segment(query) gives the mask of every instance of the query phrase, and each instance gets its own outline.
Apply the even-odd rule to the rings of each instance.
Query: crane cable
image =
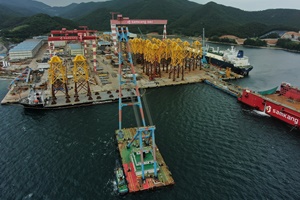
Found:
[[[145,89],[141,89],[141,92],[145,93],[144,94],[142,97],[143,101],[142,102],[144,103],[144,107],[146,112],[147,117],[149,121],[149,125],[152,125],[150,126],[154,125],[151,115],[147,100],[146,95],[146,91]]]
[[[132,106],[133,108],[134,114],[136,121],[138,127],[141,127],[141,118],[136,105]],[[131,96],[131,102],[134,103],[135,103],[133,96]]]
[[[141,117],[139,113],[136,105],[131,106],[133,107],[133,110],[136,122],[138,127],[139,127],[143,126],[141,124],[142,119],[141,121]],[[124,66],[127,66],[128,62],[127,64],[127,49],[124,41],[123,43],[122,41],[121,45],[121,49],[125,56],[124,55],[125,59],[122,61],[124,62]],[[130,96],[132,104],[136,103],[135,102],[134,96],[132,95]]]

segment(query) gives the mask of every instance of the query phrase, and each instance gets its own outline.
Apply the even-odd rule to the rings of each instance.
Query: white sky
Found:
[[[270,9],[275,8],[283,8],[296,9],[300,10],[300,1],[298,0],[214,0],[216,3],[237,8],[248,11],[254,11]],[[64,6],[68,5],[72,3],[89,2],[93,1],[95,2],[106,1],[104,0],[36,0],[42,2],[51,6]],[[189,0],[195,2],[196,2],[200,4],[205,4],[211,1],[201,0]]]

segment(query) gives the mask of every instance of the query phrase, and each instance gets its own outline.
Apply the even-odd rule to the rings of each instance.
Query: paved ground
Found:
[[[218,79],[220,75],[218,72],[218,69],[211,67],[208,69],[203,68],[202,71],[198,68],[194,70],[185,70],[184,75],[183,81],[181,73],[178,79],[176,75],[175,81],[173,81],[173,75],[169,79],[169,74],[164,71],[161,72],[161,77],[155,79],[150,81],[148,76],[142,73],[142,66],[138,65],[134,67],[136,72],[141,75],[141,79],[138,82],[138,86],[141,88],[150,88],[167,86],[185,84],[201,82],[205,79],[209,78],[211,79],[213,78]],[[97,55],[97,67],[100,68],[98,71],[94,72],[93,61],[91,49],[87,50],[89,55],[86,58],[89,64],[90,70],[90,87],[92,93],[96,92],[111,91],[119,89],[119,81],[118,68],[111,65],[111,60],[104,55]],[[40,50],[38,54],[26,64],[20,63],[11,66],[11,69],[20,69],[24,68],[28,66],[34,70],[37,70],[38,65],[36,61],[38,59],[42,59],[44,56],[44,54],[47,50],[47,44],[45,44]],[[1,103],[13,103],[18,102],[20,98],[26,97],[28,94],[28,90],[20,91],[16,92],[12,92],[14,88],[11,89]],[[45,70],[40,82],[36,86],[43,83],[48,82],[48,90],[44,92],[47,96],[51,96],[51,86],[48,80],[48,70]],[[72,90],[75,86],[73,79],[68,79],[68,88],[70,88],[70,95],[73,95]],[[125,84],[124,87],[127,88],[132,88],[134,84]],[[86,93],[86,89],[79,92],[82,93]],[[130,79],[125,79],[121,79],[125,81],[130,81]],[[58,93],[59,96],[64,95],[63,93]],[[68,73],[72,73],[71,71]]]

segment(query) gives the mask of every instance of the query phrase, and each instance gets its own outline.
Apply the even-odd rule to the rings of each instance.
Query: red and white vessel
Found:
[[[238,99],[239,101],[252,107],[256,110],[263,112],[269,115],[279,119],[295,127],[299,127],[300,115],[300,89],[292,86],[288,83],[283,82],[280,86],[280,90],[277,92],[277,87],[270,90],[265,91],[261,92],[255,92],[248,89],[244,89],[241,96]]]

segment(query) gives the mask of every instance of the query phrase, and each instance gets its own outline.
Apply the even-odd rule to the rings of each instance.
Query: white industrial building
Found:
[[[79,54],[82,55],[84,54],[84,49],[81,44],[77,43],[73,44],[68,44],[68,49],[71,56],[75,56]]]
[[[9,59],[12,60],[17,60],[29,58],[33,58],[36,55],[43,43],[41,39],[29,39],[27,40],[26,40],[14,47],[13,49],[9,50]]]
[[[53,41],[54,47],[65,47],[67,42],[65,41]]]
[[[291,32],[286,32],[280,37],[283,39],[291,39],[293,41],[299,41],[300,39],[300,32],[299,32],[289,31]]]
[[[129,38],[137,38],[137,34],[133,33],[130,32],[129,34]]]
[[[98,44],[99,47],[104,46],[111,46],[111,42],[105,41],[99,41]]]

